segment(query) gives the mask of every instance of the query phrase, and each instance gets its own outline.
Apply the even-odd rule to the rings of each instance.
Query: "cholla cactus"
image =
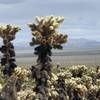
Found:
[[[44,17],[36,17],[36,22],[38,23],[34,24],[29,24],[30,29],[31,27],[32,35],[33,35],[32,42],[30,42],[31,47],[32,46],[37,45],[41,45],[35,48],[35,52],[36,50],[35,54],[38,55],[38,62],[43,63],[44,63],[51,60],[49,56],[51,56],[52,52],[51,54],[51,49],[53,48],[62,49],[62,48],[61,44],[66,43],[67,39],[67,35],[63,35],[57,32],[56,30],[61,23],[63,22],[64,18],[65,17],[58,16],[60,17],[51,16],[48,16]]]
[[[32,35],[33,35],[32,42],[29,44],[34,45],[41,45],[39,44],[47,45],[47,44],[54,48],[62,49],[60,48],[62,48],[61,44],[66,43],[67,39],[67,35],[63,35],[57,32],[56,30],[59,26],[64,20],[64,17],[61,16],[57,17],[53,16],[39,17],[37,15],[36,20],[37,23],[35,24],[29,24],[30,29],[31,27]]]
[[[85,72],[86,74],[87,68],[85,65],[78,65],[76,66],[71,66],[73,67],[69,70],[72,72],[73,77],[82,77]]]
[[[15,68],[14,73],[17,77],[21,78],[25,78],[29,72],[27,70],[20,67],[16,67],[18,68]]]
[[[68,37],[67,35],[63,35],[57,32],[56,30],[60,24],[64,21],[64,17],[61,16],[57,17],[53,16],[39,17],[37,15],[36,20],[36,24],[29,24],[30,29],[31,27],[32,35],[33,35],[32,42],[30,42],[31,47],[32,46],[36,45],[40,45],[35,48],[35,54],[38,55],[37,64],[38,62],[37,66],[32,66],[32,76],[35,78],[36,82],[36,89],[35,87],[34,92],[35,90],[39,98],[40,97],[44,99],[42,100],[44,100],[48,97],[46,95],[48,92],[47,83],[49,82],[46,82],[50,79],[51,75],[51,68],[52,66],[50,62],[51,62],[51,58],[50,57],[52,54],[51,50],[52,48],[57,49],[55,48],[59,49],[63,49],[62,44],[67,42],[67,37]]]
[[[22,88],[22,85],[24,80],[28,74],[30,72],[28,71],[27,70],[20,67],[16,67],[18,68],[15,68],[13,73],[8,79],[4,85],[3,83],[3,89],[1,84],[0,83],[1,88],[0,86],[0,100],[19,100],[25,100],[24,97],[26,97],[28,93],[25,94],[25,92],[19,90],[23,89]],[[24,92],[24,94],[23,99],[21,99],[21,96],[20,98],[20,99],[19,99],[19,95],[22,95],[23,94]],[[31,92],[30,90],[29,92]],[[27,100],[29,99],[25,99]]]
[[[45,79],[43,78],[44,76],[41,77],[41,76],[40,72],[37,71],[39,70],[34,71],[37,72],[34,77],[38,79],[35,81],[30,77],[31,75],[30,70],[28,69],[17,67],[16,69],[15,67],[15,72],[13,74],[8,80],[6,84],[4,85],[5,82],[0,82],[1,85],[0,90],[1,95],[0,96],[0,100],[3,99],[11,100],[15,100],[14,98],[18,97],[18,100],[53,100],[88,100],[100,100],[100,78],[98,77],[98,73],[100,72],[95,73],[96,71],[96,70],[88,68],[88,73],[83,73],[86,75],[84,75],[80,78],[81,77],[76,77],[72,76],[71,71],[71,69],[73,69],[73,67],[70,68],[65,70],[66,71],[58,72],[58,74],[51,72],[52,76],[51,78],[47,80],[47,86],[42,85],[44,84],[38,86],[39,91],[33,91],[33,89],[37,89],[34,87],[38,85],[37,84],[40,76],[41,78],[40,82],[41,81],[42,83]],[[2,73],[0,73],[0,77],[1,81],[3,79],[4,81],[4,77],[5,75],[2,76]],[[96,76],[96,80],[94,84],[93,80],[93,76]],[[20,85],[22,85],[20,91],[18,91],[18,87],[20,87]],[[46,73],[43,69],[42,75],[46,74]],[[12,90],[14,94],[12,95],[11,96]],[[22,83],[20,84],[20,79]],[[38,66],[35,68],[38,68],[39,64]],[[9,87],[10,89],[6,88]],[[25,79],[29,78],[28,79],[28,80]],[[43,94],[44,92],[45,94],[45,95]],[[92,70],[92,74],[91,72]],[[3,97],[2,95],[3,93]]]
[[[22,87],[23,82],[28,74],[29,72],[27,70],[20,67],[16,67],[18,68],[15,68],[13,75],[17,77],[16,86],[17,91],[20,91]]]
[[[15,37],[16,33],[20,30],[19,27],[12,27],[11,25],[7,25],[5,26],[0,26],[0,36],[3,40],[3,44],[4,44],[0,49],[0,50],[3,54],[3,57],[1,59],[1,65],[6,67],[4,68],[3,73],[9,75],[10,76],[14,70],[15,66],[16,68],[17,66],[15,62],[15,53],[13,44],[10,42],[15,39]]]
[[[76,86],[73,93],[74,94],[73,98],[75,99],[73,100],[85,100],[86,98],[87,89],[85,85],[80,84]]]
[[[91,86],[88,91],[87,98],[89,100],[99,100],[97,99],[97,95],[99,88],[95,85],[91,85]],[[100,94],[99,95],[100,97]],[[100,98],[99,97],[99,99],[100,99]]]
[[[0,100],[17,100],[17,96],[16,85],[17,77],[15,76],[11,76],[5,84],[2,89],[0,93]]]

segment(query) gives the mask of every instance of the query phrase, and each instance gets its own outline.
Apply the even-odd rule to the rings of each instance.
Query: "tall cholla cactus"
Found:
[[[56,31],[56,30],[59,26],[64,20],[64,17],[61,16],[57,17],[53,16],[39,17],[37,15],[36,20],[36,24],[29,24],[30,29],[31,27],[32,35],[33,35],[32,42],[30,42],[30,44],[31,46],[38,45],[35,49],[35,54],[38,55],[37,64],[37,66],[32,66],[31,72],[32,71],[33,78],[35,78],[36,82],[36,89],[35,87],[34,92],[35,90],[38,96],[38,99],[40,96],[41,100],[42,100],[43,97],[43,100],[45,100],[47,96],[46,95],[48,91],[47,85],[48,87],[47,81],[50,79],[51,75],[51,68],[52,66],[50,62],[51,62],[51,58],[50,57],[52,54],[51,50],[52,48],[57,49],[62,49],[63,47],[61,46],[62,44],[67,42],[67,37],[68,37],[67,35],[63,35]]]
[[[15,39],[15,37],[16,33],[20,30],[19,27],[12,27],[11,25],[8,25],[4,26],[0,26],[0,36],[3,40],[3,45],[0,49],[1,53],[3,53],[3,57],[1,59],[1,65],[6,67],[4,68],[3,73],[9,75],[10,76],[14,70],[15,66],[16,68],[17,66],[15,62],[15,53],[13,44],[10,42]]]
[[[64,17],[60,16],[59,17],[51,16],[47,16],[43,18],[44,17],[38,17],[37,15],[36,20],[37,23],[35,24],[29,24],[30,29],[31,27],[32,35],[33,35],[32,42],[29,44],[32,46],[37,45],[41,45],[35,48],[36,53],[35,51],[35,55],[36,54],[39,56],[38,61],[41,63],[45,63],[47,59],[48,62],[50,60],[48,56],[51,56],[51,50],[52,48],[57,49],[62,49],[62,48],[61,44],[66,43],[67,39],[67,35],[63,35],[57,32],[56,30],[59,26],[64,20]]]

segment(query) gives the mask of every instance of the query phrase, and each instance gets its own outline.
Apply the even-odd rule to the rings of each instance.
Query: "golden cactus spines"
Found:
[[[8,24],[9,25],[1,26],[0,29],[0,35],[2,38],[7,37],[8,38],[10,36],[14,37],[13,36],[21,29],[18,27],[14,27]]]
[[[55,29],[54,28],[53,26],[49,26],[49,30],[51,31]]]
[[[28,73],[28,71],[27,70],[20,67],[16,67],[18,68],[15,68],[14,75],[16,75],[16,76],[21,78],[25,77]]]
[[[41,22],[41,18],[38,16],[36,16],[36,22],[39,23]]]
[[[35,24],[36,23],[32,24],[28,24],[31,29],[33,37],[34,35],[36,39],[36,41],[42,41],[38,43],[42,44],[40,43],[45,44],[50,44],[53,48],[55,44],[55,48],[58,44],[60,45],[66,42],[67,42],[67,40],[68,36],[66,35],[60,35],[58,31],[57,33],[57,30],[56,30],[64,20],[64,18],[65,17],[61,16],[56,17],[51,15],[51,16],[42,17],[36,16],[36,19],[35,19],[37,23]],[[46,39],[45,41],[43,40]],[[37,45],[37,42],[36,43]]]
[[[58,24],[59,23],[62,23],[64,21],[64,17],[63,16],[59,16],[57,19]]]
[[[2,27],[0,27],[0,37],[3,37],[4,36]]]

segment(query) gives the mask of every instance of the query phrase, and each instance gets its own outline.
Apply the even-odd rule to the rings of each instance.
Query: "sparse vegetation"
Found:
[[[84,65],[79,65],[77,66],[73,66],[67,69],[68,68],[64,69],[62,67],[60,71],[59,71],[56,66],[55,68],[58,74],[55,74],[54,70],[51,74],[52,74],[52,77],[47,81],[48,83],[48,90],[49,90],[47,94],[48,98],[50,95],[51,99],[52,100],[59,100],[59,96],[65,99],[62,100],[99,100],[100,98],[100,67],[97,73],[96,70],[96,69],[89,68]],[[15,75],[20,76],[27,76],[22,79],[24,79],[23,82],[21,90],[18,93],[17,91],[17,96],[18,100],[36,100],[36,99],[33,99],[34,96],[36,96],[36,92],[33,91],[34,88],[36,84],[32,77],[32,74],[29,69],[22,68],[22,70],[21,71],[18,67]],[[6,77],[8,76],[4,76],[2,72],[0,70],[0,91],[1,91],[4,85],[4,83],[6,83],[8,79]],[[81,70],[84,70],[82,71],[82,75],[81,77],[78,75],[73,76],[73,72],[75,71],[75,73],[77,69],[77,73],[80,73]],[[23,69],[25,70],[23,74],[19,74],[23,71]],[[39,96],[38,97],[37,95],[37,100],[41,100],[43,99],[39,99]]]

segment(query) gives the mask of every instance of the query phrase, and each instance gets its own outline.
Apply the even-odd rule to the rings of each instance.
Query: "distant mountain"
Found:
[[[86,39],[82,38],[78,39],[69,39],[67,43],[63,45],[65,49],[79,49],[77,48],[82,49],[84,48],[85,49],[91,48],[89,49],[94,48],[92,49],[96,48],[99,48],[100,50],[100,42],[93,40]],[[33,50],[33,48],[35,48],[30,46],[28,41],[26,41],[22,40],[24,41],[19,42],[21,41],[14,42],[15,49],[18,50]],[[0,41],[0,45],[2,45],[2,41]]]
[[[100,42],[93,40],[86,39],[82,38],[78,39],[71,39],[67,41],[69,42],[64,45],[66,49],[67,48],[100,48]]]

